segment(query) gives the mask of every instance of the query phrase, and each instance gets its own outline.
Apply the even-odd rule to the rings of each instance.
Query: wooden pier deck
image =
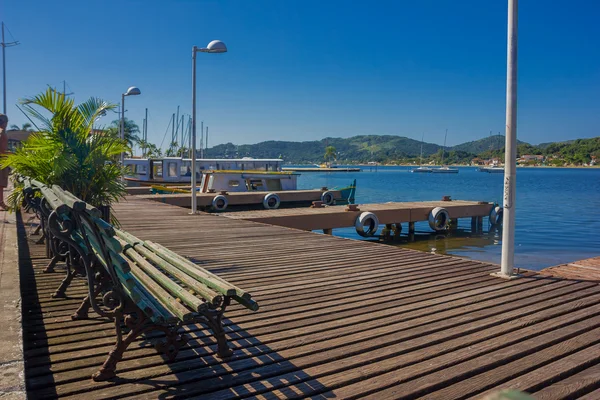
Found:
[[[572,279],[589,280],[600,281],[600,257],[596,257],[592,258],[559,265],[542,270],[541,273],[551,276]]]
[[[381,224],[386,224],[427,221],[430,213],[436,207],[442,207],[448,210],[450,218],[488,217],[493,206],[492,203],[472,201],[458,201],[393,202],[373,204],[359,204],[359,211],[346,211],[346,206],[336,206],[317,208],[308,207],[272,210],[258,210],[231,212],[224,212],[220,214],[230,218],[239,219],[303,230],[314,230],[353,227],[358,216],[363,212],[368,211],[376,214]]]
[[[214,340],[198,327],[187,327],[192,338],[173,363],[167,364],[146,341],[140,341],[127,352],[114,382],[93,383],[90,378],[112,347],[114,336],[110,323],[98,317],[85,321],[71,321],[69,317],[86,293],[82,281],[75,281],[66,300],[49,298],[62,278],[62,273],[40,274],[45,262],[41,247],[25,239],[21,228],[21,254],[31,254],[21,260],[24,340],[28,394],[31,399],[54,398],[127,399],[174,398],[229,399],[240,398],[299,398],[342,399],[357,398],[450,399],[481,398],[485,393],[507,387],[533,392],[537,399],[600,398],[600,287],[597,283],[547,277],[529,271],[522,279],[507,281],[489,276],[498,266],[460,258],[429,254],[373,243],[350,240],[212,215],[189,216],[185,209],[131,197],[114,208],[123,228],[141,238],[159,242],[251,292],[262,307],[256,314],[235,306],[226,311],[226,329],[235,355],[226,361],[214,357]]]

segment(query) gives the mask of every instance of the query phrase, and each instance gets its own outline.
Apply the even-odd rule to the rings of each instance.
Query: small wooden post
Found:
[[[382,237],[386,240],[391,240],[393,228],[393,225],[391,224],[385,224],[385,228],[382,231]]]
[[[402,224],[400,223],[396,223],[393,225],[394,239],[399,239],[401,235],[402,229]]]
[[[471,217],[471,232],[474,233],[477,231],[477,217]]]
[[[409,222],[409,234],[414,234],[415,230],[415,223],[413,222]]]
[[[452,219],[450,219],[450,223],[449,226],[451,230],[456,230],[458,226],[458,219],[456,218]]]
[[[477,230],[478,232],[482,232],[483,230],[483,217],[481,216],[479,217],[477,217]]]
[[[328,235],[332,235],[332,228],[325,228],[324,230],[323,228],[323,233]]]

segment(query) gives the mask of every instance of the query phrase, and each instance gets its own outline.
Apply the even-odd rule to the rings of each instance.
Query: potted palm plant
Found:
[[[119,139],[116,135],[92,129],[95,121],[102,115],[117,106],[96,98],[91,98],[82,104],[76,105],[73,100],[51,88],[36,96],[21,100],[24,111],[34,119],[39,130],[31,135],[15,152],[0,159],[0,165],[11,168],[15,174],[31,177],[49,185],[56,184],[83,200],[97,207],[106,210],[125,194],[125,186],[121,178],[126,170],[118,162],[119,155],[129,150],[126,141]],[[10,205],[14,210],[21,204],[22,192],[16,181],[14,191],[9,198]]]

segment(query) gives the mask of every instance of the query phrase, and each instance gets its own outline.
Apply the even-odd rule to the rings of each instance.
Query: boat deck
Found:
[[[185,398],[220,399],[257,398],[417,398],[436,399],[481,398],[484,393],[508,387],[534,392],[537,399],[600,398],[600,287],[598,283],[548,277],[528,271],[523,278],[509,281],[489,276],[498,266],[460,258],[423,253],[380,244],[351,240],[205,214],[190,217],[188,210],[133,197],[114,206],[122,228],[141,238],[159,242],[252,293],[262,307],[256,314],[240,307],[230,307],[225,324],[234,354],[229,360],[216,359],[214,340],[198,326],[186,326],[192,338],[174,362],[167,364],[146,340],[134,344],[118,367],[119,378],[113,382],[93,383],[89,377],[103,362],[114,341],[112,324],[98,317],[85,321],[71,321],[69,317],[85,294],[85,285],[77,279],[68,291],[69,299],[51,299],[63,273],[41,274],[46,261],[42,247],[21,236],[24,345],[29,399],[56,398]]]
[[[282,167],[282,172],[359,172],[362,170],[357,167]]]
[[[232,212],[225,212],[220,214],[230,218],[239,219],[292,228],[306,230],[332,229],[336,228],[353,227],[359,214],[366,211],[376,214],[381,224],[427,221],[431,210],[437,207],[447,208],[450,218],[483,217],[488,217],[493,206],[492,203],[472,201],[459,201],[392,202],[373,204],[359,204],[359,211],[347,211],[345,206],[336,206],[317,208],[304,207],[300,208],[269,210],[256,210]]]
[[[276,193],[279,197],[282,203],[305,203],[309,205],[314,201],[319,201],[324,191],[319,189],[311,189],[313,190],[274,191],[271,193]],[[260,205],[261,209],[264,197],[270,192],[231,192],[226,194],[228,202],[228,207],[235,206]],[[140,198],[177,206],[191,208],[191,194],[187,193],[183,194],[142,194],[136,193],[136,197]],[[211,207],[213,199],[221,193],[197,193],[197,203],[199,207]],[[340,190],[329,190],[334,196],[336,200],[342,199],[342,195]]]

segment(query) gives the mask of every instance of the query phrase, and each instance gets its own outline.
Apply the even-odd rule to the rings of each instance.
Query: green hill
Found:
[[[338,155],[338,162],[361,162],[376,161],[383,162],[389,160],[406,158],[419,156],[422,142],[405,137],[386,135],[365,135],[348,138],[327,138],[317,141],[296,142],[282,141],[270,141],[249,145],[241,145],[237,146],[231,143],[224,144],[209,148],[205,154],[207,158],[230,157],[276,158],[281,155],[285,161],[293,163],[318,163],[323,162],[324,151],[326,146],[334,146]],[[442,146],[429,143],[423,143],[423,157],[436,153]]]
[[[286,162],[297,164],[308,163],[322,163],[326,146],[335,146],[339,163],[365,163],[371,161],[384,162],[414,162],[418,160],[422,145],[424,162],[441,160],[442,146],[430,143],[425,143],[405,137],[388,135],[362,135],[348,138],[327,138],[316,141],[295,142],[287,141],[271,141],[237,146],[231,143],[218,145],[208,149],[204,156],[208,158],[239,158],[243,157],[266,158],[277,158],[281,156]],[[589,162],[592,156],[600,157],[600,138],[580,139],[534,146],[518,140],[518,154],[539,154],[561,159],[568,163],[580,164]],[[444,158],[448,163],[468,163],[473,158],[478,156],[483,158],[504,157],[504,136],[495,135],[475,141],[468,142],[447,148]]]
[[[498,150],[504,148],[505,144],[505,136],[501,135],[494,135],[492,136],[486,137],[479,140],[464,143],[451,147],[450,150],[459,151],[463,151],[468,153],[477,154],[475,155],[482,153],[486,151],[491,151]],[[527,143],[517,140],[518,144],[525,144]]]

